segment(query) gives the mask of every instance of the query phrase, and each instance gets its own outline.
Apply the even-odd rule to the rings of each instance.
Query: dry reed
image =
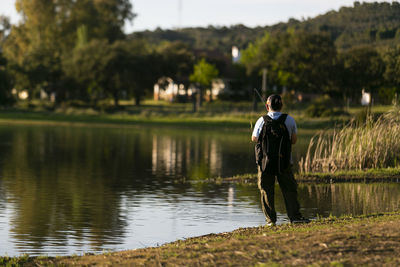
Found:
[[[330,131],[324,131],[318,134],[311,139],[305,159],[303,158],[299,161],[300,168],[300,172],[326,172],[331,173],[340,170],[361,170],[373,168],[400,167],[400,108],[394,105],[393,109],[376,119],[369,116],[364,124],[360,125],[353,121],[341,129],[335,129],[333,133]]]

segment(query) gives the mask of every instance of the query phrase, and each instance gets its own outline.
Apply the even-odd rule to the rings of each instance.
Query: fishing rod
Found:
[[[259,97],[262,103],[263,102],[265,105],[265,101],[264,97],[261,96],[261,95],[255,87],[254,90],[257,94]]]
[[[268,112],[268,110],[265,99],[264,98],[258,91],[255,87],[254,90],[257,94],[260,100],[263,104],[264,106],[267,110]],[[250,128],[253,128],[252,122],[250,120]]]
[[[257,94],[259,96],[260,100],[263,104],[263,106],[264,104],[266,108],[266,101],[264,97],[260,94],[256,88],[254,88],[254,90]]]

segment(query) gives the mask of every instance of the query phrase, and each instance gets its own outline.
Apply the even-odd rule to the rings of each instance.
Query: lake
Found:
[[[0,125],[0,255],[16,256],[25,253],[32,255],[65,255],[130,249],[160,245],[164,243],[199,235],[229,231],[242,227],[263,225],[265,221],[259,202],[260,196],[256,185],[221,184],[205,183],[203,179],[211,177],[222,177],[255,172],[253,145],[250,141],[250,131],[210,131],[146,127],[140,128],[44,126],[30,126]],[[299,184],[299,197],[303,213],[310,218],[379,212],[398,210],[400,206],[400,183],[348,184]],[[293,152],[295,160],[305,153],[310,136],[300,134],[299,141]],[[287,223],[284,202],[278,192],[276,203],[278,214],[278,223]]]

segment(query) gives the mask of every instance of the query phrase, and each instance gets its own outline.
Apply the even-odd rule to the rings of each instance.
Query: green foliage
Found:
[[[326,117],[330,116],[337,115],[339,107],[336,104],[328,95],[324,95],[322,96],[317,98],[306,108],[305,112],[307,116],[312,117]]]
[[[23,18],[20,24],[12,26],[6,17],[0,17],[0,45],[8,64],[0,72],[1,87],[29,91],[32,99],[41,90],[57,94],[57,101],[76,99],[95,102],[101,98],[112,97],[117,105],[120,97],[135,97],[137,105],[152,88],[153,83],[162,76],[168,76],[187,87],[191,81],[205,87],[210,86],[211,80],[219,75],[235,81],[230,86],[236,93],[221,97],[227,99],[242,99],[248,95],[247,87],[259,87],[262,68],[268,68],[268,85],[304,92],[322,92],[358,101],[361,88],[373,93],[374,99],[378,96],[383,103],[389,103],[400,86],[400,48],[396,47],[398,43],[400,30],[400,4],[396,2],[390,3],[355,3],[353,7],[344,7],[337,11],[332,11],[320,16],[302,21],[292,19],[287,22],[265,27],[250,28],[240,25],[229,27],[188,28],[177,31],[158,29],[152,32],[148,31],[125,36],[123,32],[124,23],[135,18],[130,0],[74,1],[16,0],[16,8]],[[238,67],[229,63],[231,49],[234,44],[242,50],[242,64]],[[204,57],[214,69],[198,63],[197,68],[203,67],[209,73],[192,73],[195,60]],[[0,89],[0,102],[9,97],[8,89]],[[245,66],[247,77],[242,71]]]
[[[380,87],[378,93],[379,98],[383,104],[389,104],[394,103],[392,102],[397,100],[395,100],[400,94],[400,87]]]
[[[193,70],[194,61],[194,57],[193,53],[188,45],[182,42],[169,42],[165,41],[160,44],[156,49],[161,58],[161,71],[163,75],[169,77],[178,82],[188,84],[189,80],[189,76]]]
[[[2,46],[2,45],[8,34],[8,33],[11,28],[11,24],[9,18],[5,16],[1,15],[0,16],[0,46]]]
[[[385,67],[384,63],[381,57],[374,48],[364,47],[352,49],[341,54],[339,59],[343,65],[343,71],[341,78],[344,82],[343,90],[350,96],[356,98],[360,93],[362,89],[366,89],[374,94],[383,81],[382,77],[384,73]]]
[[[329,87],[332,82],[332,67],[334,64],[336,56],[336,50],[332,42],[327,36],[319,34],[312,34],[300,31],[292,31],[292,33],[273,34],[273,35],[267,34],[253,45],[252,43],[243,53],[242,63],[246,66],[248,73],[256,72],[261,73],[262,68],[267,68],[268,72],[268,82],[274,84],[281,86],[289,86],[289,88],[302,91],[320,91]]]
[[[12,100],[11,93],[11,81],[8,73],[6,67],[6,61],[0,52],[0,106],[9,104],[13,102]]]
[[[287,37],[283,35],[276,35],[272,36],[267,32],[263,37],[257,40],[253,43],[250,43],[246,49],[242,51],[241,63],[245,65],[247,70],[248,74],[255,72],[259,72],[263,68],[271,68],[274,58],[279,50],[281,43],[279,39]]]
[[[261,27],[253,29],[240,24],[229,27],[215,27],[210,25],[206,28],[202,28],[198,27],[194,28],[185,28],[178,30],[163,30],[159,28],[154,31],[148,31],[132,33],[129,38],[144,37],[151,43],[157,44],[166,41],[174,42],[175,41],[182,41],[195,49],[206,50],[219,50],[225,53],[229,52],[234,44],[240,48],[245,48],[250,42],[255,40],[260,36],[264,34],[265,29]]]
[[[31,260],[27,254],[25,254],[19,257],[0,257],[0,266],[11,267],[16,267],[23,266],[31,261]]]
[[[385,68],[384,77],[390,85],[397,86],[395,87],[400,87],[400,46],[398,46],[394,48],[390,48],[386,50],[382,53],[382,57],[385,64]]]
[[[289,109],[293,107],[296,104],[297,100],[295,96],[294,91],[289,91],[291,92],[286,92],[281,95],[283,103],[284,103],[285,109]]]
[[[88,28],[86,25],[81,25],[77,30],[77,39],[76,46],[77,48],[82,47],[88,44],[89,41]]]
[[[83,95],[92,100],[96,104],[98,100],[106,96],[113,98],[117,107],[122,92],[133,95],[136,99],[138,104],[146,89],[150,89],[152,85],[156,82],[158,75],[157,64],[155,55],[148,49],[149,45],[140,40],[124,41],[120,41],[110,44],[105,40],[100,40],[94,39],[86,45],[73,50],[72,55],[64,59],[64,71],[69,78],[73,79],[80,88],[87,92],[75,92],[76,96]]]
[[[242,25],[235,25],[231,27],[216,27],[210,26],[207,28],[185,28],[178,31],[158,29],[154,31],[148,31],[133,33],[132,36],[141,36],[147,39],[152,43],[159,43],[165,40],[172,41],[182,41],[197,49],[208,49],[212,50],[217,49],[226,53],[230,50],[233,45],[237,46],[242,49],[248,47],[250,43],[254,43],[265,35],[265,31],[271,34],[280,33],[285,33],[290,29],[294,29],[311,33],[323,33],[327,34],[339,50],[344,50],[362,45],[379,46],[391,46],[397,44],[399,39],[400,25],[400,4],[397,2],[387,3],[389,2],[359,3],[355,2],[352,7],[343,7],[336,11],[330,11],[322,15],[316,17],[301,21],[293,19],[289,19],[286,23],[282,22],[271,26],[262,26],[254,28],[249,28]]]
[[[15,81],[15,87],[19,90],[28,89],[32,96],[38,89],[45,89],[48,93],[57,92],[59,96],[68,95],[68,81],[64,78],[62,58],[69,57],[75,46],[81,47],[86,45],[92,39],[104,39],[110,42],[124,38],[123,29],[124,21],[133,19],[134,15],[131,10],[132,6],[129,0],[114,0],[92,1],[87,0],[77,1],[70,0],[58,1],[36,0],[16,0],[16,7],[23,18],[21,23],[13,26],[9,35],[3,46],[5,55],[9,62],[12,75]]]
[[[305,32],[297,32],[290,36],[289,42],[287,48],[283,50],[282,54],[278,59],[277,68],[286,73],[290,74],[290,78],[286,82],[289,87],[296,90],[314,92],[323,90],[330,86],[332,75],[332,66],[334,65],[336,54],[336,50],[332,41],[327,36],[319,34],[309,34]]]
[[[215,65],[208,63],[205,59],[201,59],[194,67],[194,71],[193,72],[190,76],[190,81],[197,83],[204,87],[209,87],[213,79],[217,78],[219,74],[219,72]]]

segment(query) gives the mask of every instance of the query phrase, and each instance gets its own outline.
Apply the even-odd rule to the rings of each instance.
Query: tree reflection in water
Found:
[[[204,178],[254,172],[254,161],[253,148],[248,139],[248,133],[236,133],[204,131],[174,130],[150,128],[127,129],[80,127],[0,126],[0,228],[0,238],[9,239],[0,244],[0,254],[17,254],[23,252],[53,254],[70,254],[79,251],[101,251],[105,249],[126,249],[155,244],[204,233],[233,229],[238,227],[260,225],[264,220],[259,203],[259,192],[255,185],[210,184],[201,182]],[[395,210],[399,210],[400,190],[399,184],[344,184],[320,185],[300,184],[299,195],[305,215],[310,217],[347,214],[359,214]],[[286,219],[284,204],[278,193],[276,205],[281,223]],[[8,245],[16,246],[14,252]]]

